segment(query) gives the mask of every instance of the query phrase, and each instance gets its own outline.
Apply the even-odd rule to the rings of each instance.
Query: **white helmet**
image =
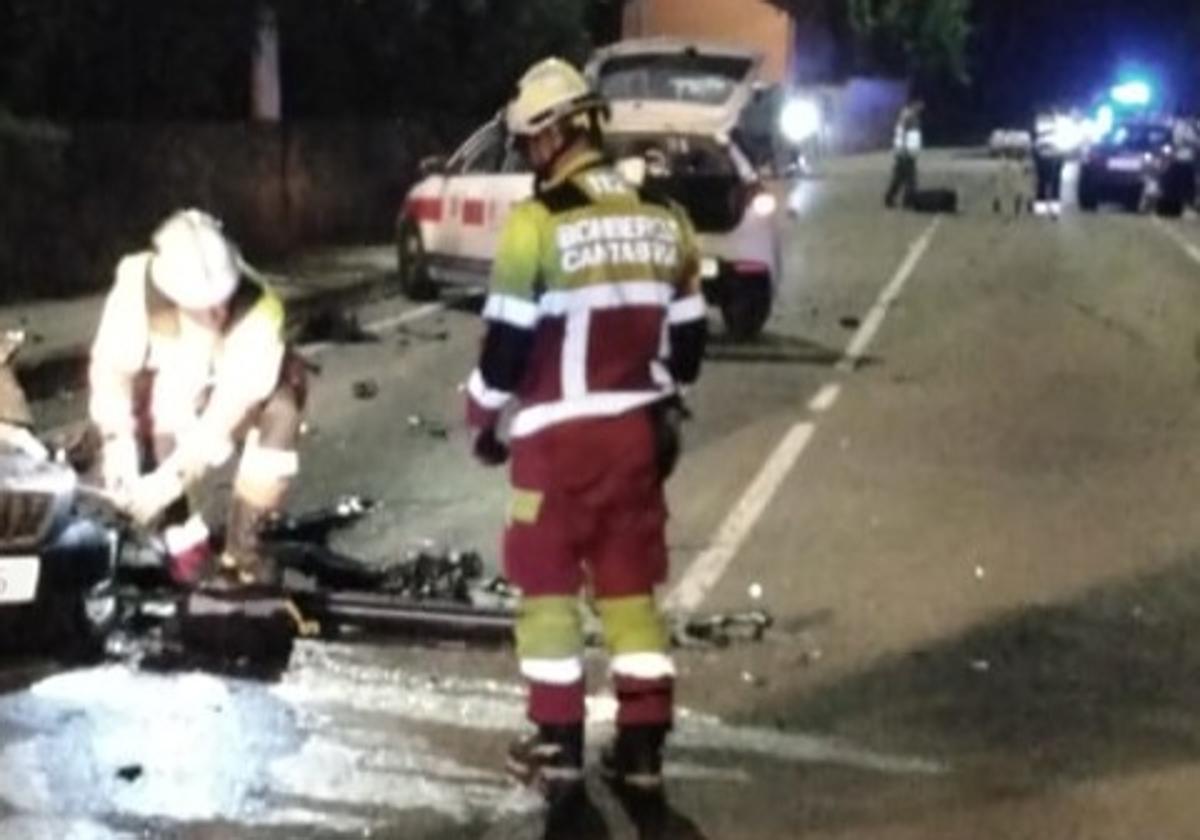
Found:
[[[237,286],[242,269],[242,262],[237,247],[223,234],[221,223],[208,213],[195,209],[185,209],[173,214],[159,226],[152,237],[153,253],[150,268],[151,280],[161,293],[182,309],[199,310],[221,305],[231,297]]]
[[[517,93],[507,106],[505,115],[507,129],[511,135],[529,137],[537,134],[547,127],[560,121],[587,111],[607,112],[607,106],[602,96],[593,90],[581,73],[566,61],[558,58],[548,58],[532,66],[519,80]]]

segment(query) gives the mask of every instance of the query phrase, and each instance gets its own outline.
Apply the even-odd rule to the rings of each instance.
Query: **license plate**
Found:
[[[701,275],[703,279],[712,279],[717,277],[719,273],[719,268],[718,261],[714,258],[702,258],[701,263]]]
[[[1136,172],[1141,170],[1142,166],[1142,159],[1134,157],[1118,157],[1109,159],[1107,166],[1109,170],[1125,172]]]
[[[35,599],[40,575],[40,560],[36,557],[10,557],[0,559],[0,604],[17,604],[30,603]]]

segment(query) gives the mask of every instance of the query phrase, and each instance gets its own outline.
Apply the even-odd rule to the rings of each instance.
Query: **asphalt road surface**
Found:
[[[663,594],[675,610],[769,609],[778,621],[762,642],[678,652],[680,720],[667,759],[675,838],[1053,838],[1195,838],[1200,830],[1200,644],[1200,375],[1195,344],[1200,306],[1200,223],[1108,214],[1012,219],[991,214],[986,161],[942,154],[924,163],[926,181],[957,185],[965,198],[959,216],[940,218],[882,209],[887,161],[880,157],[831,162],[795,189],[785,226],[787,270],[766,336],[751,345],[715,341],[692,403],[686,458],[670,485],[673,579]],[[199,673],[149,674],[119,664],[65,671],[30,662],[7,668],[0,677],[0,836],[16,838],[512,838],[541,836],[537,800],[504,779],[502,750],[523,725],[521,692],[510,651],[460,645],[303,643],[279,681],[235,680]],[[426,541],[497,556],[506,477],[477,467],[467,454],[459,391],[477,352],[480,326],[469,304],[422,306],[387,300],[360,313],[379,340],[308,348],[324,367],[315,387],[298,509],[353,491],[381,500],[382,508],[340,542],[346,550],[384,561]],[[597,779],[590,780],[596,837],[635,837],[635,827]],[[593,664],[591,750],[611,732],[612,710],[599,657]],[[356,398],[353,384],[373,380],[374,398]]]

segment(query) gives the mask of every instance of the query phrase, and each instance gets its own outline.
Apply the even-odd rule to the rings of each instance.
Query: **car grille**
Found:
[[[54,495],[49,493],[29,492],[0,492],[0,548],[26,546],[38,542],[48,529],[53,512]]]

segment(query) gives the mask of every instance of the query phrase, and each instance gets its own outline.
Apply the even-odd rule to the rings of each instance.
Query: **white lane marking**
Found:
[[[840,371],[852,372],[861,361],[883,322],[890,307],[899,296],[905,284],[928,248],[941,222],[940,217],[933,220],[917,240],[912,243],[905,258],[888,284],[883,290],[854,335],[838,367]]]
[[[809,442],[816,428],[810,421],[793,425],[772,452],[719,528],[706,549],[696,558],[664,601],[664,606],[671,610],[694,611],[726,570]],[[881,325],[889,307],[895,300],[927,249],[940,223],[940,218],[934,220],[910,246],[905,258],[881,294],[845,352],[840,368],[853,370],[855,362],[867,348]],[[828,386],[814,397],[810,405],[829,407],[841,391],[829,390]]]
[[[840,383],[826,383],[810,401],[808,405],[809,410],[814,413],[822,413],[830,409],[835,403],[839,396],[841,391],[841,387]]]
[[[391,316],[381,318],[362,325],[363,329],[368,332],[378,332],[416,321],[436,314],[446,309],[446,303],[436,302],[422,305]],[[303,349],[306,355],[315,355],[323,352],[334,346],[334,342],[318,342],[311,344],[305,345]]]
[[[813,423],[803,422],[793,426],[779,443],[717,531],[708,547],[696,558],[663,603],[668,610],[693,611],[701,604],[708,592],[723,574],[810,440],[815,429]]]
[[[1185,236],[1176,229],[1158,217],[1153,217],[1153,223],[1170,238],[1195,262],[1200,264],[1200,247],[1187,240]]]

